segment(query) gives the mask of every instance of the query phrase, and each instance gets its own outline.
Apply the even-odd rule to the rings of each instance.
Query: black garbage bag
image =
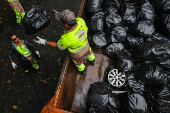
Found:
[[[118,26],[114,28],[113,29],[110,34],[110,38],[109,36],[108,39],[107,39],[109,43],[112,42],[124,42],[126,37],[126,30],[122,27]]]
[[[109,95],[111,92],[111,88],[109,83],[101,82],[97,82],[93,84],[92,83],[88,92],[87,99],[87,108],[89,113],[106,113],[106,109],[105,109],[107,104],[108,104],[109,99]]]
[[[106,69],[106,75],[108,75],[111,70],[115,68],[115,64],[112,62],[111,61]]]
[[[127,111],[128,100],[127,99],[127,92],[125,91],[113,91],[112,89],[112,94],[109,95],[109,104],[107,104],[107,105],[108,112],[106,113],[126,113]]]
[[[144,46],[145,42],[143,37],[142,36],[138,36],[128,33],[127,32],[126,39],[127,41],[123,43],[126,49],[129,49],[127,50],[132,51],[136,49],[136,50],[142,48]]]
[[[146,42],[150,41],[154,41],[163,40],[170,41],[170,38],[163,35],[159,33],[155,32],[154,32],[152,36],[152,37],[147,38]]]
[[[156,109],[157,107],[158,112],[162,113],[165,112],[163,113],[168,112],[166,113],[170,112],[170,91],[168,87],[165,87],[162,89],[163,90],[156,94],[158,95],[154,97],[158,97],[157,100],[157,101],[159,104],[159,106],[155,106]]]
[[[154,62],[154,63],[159,65],[167,69],[170,69],[170,51],[169,53],[170,49],[170,42],[165,40],[161,40],[157,41],[154,41],[146,43],[146,44],[143,49],[143,50],[137,53],[137,51],[135,55],[134,54],[135,58],[135,59],[146,61],[150,61]]]
[[[89,26],[90,32],[104,31],[102,30],[104,30],[104,26],[105,14],[104,12],[97,12],[99,13],[95,13],[92,17],[90,23],[90,28]]]
[[[110,42],[111,44],[111,41],[107,39],[109,39],[110,38],[111,32],[113,29],[114,28],[106,28],[104,32],[105,32],[105,36],[107,40],[108,45]]]
[[[49,17],[45,11],[42,6],[36,6],[34,7],[28,11],[24,17],[24,23],[25,33],[28,34],[34,34],[39,31],[43,29],[48,26],[50,22],[50,18]]]
[[[124,50],[124,47],[122,43],[113,43],[109,45],[108,45],[104,51],[103,52],[108,55],[112,58],[114,58],[115,53],[118,51]]]
[[[136,3],[129,3],[125,2],[121,4],[120,12],[121,18],[122,16],[122,21],[124,25],[131,25],[135,23],[136,21]]]
[[[105,36],[107,40],[108,45],[110,43],[112,43],[111,36],[111,34],[113,30],[113,28],[106,28],[104,32],[105,32]],[[128,27],[127,26],[123,26],[122,29],[123,31],[125,28],[126,34],[127,32]],[[127,39],[125,38],[123,41],[125,41]],[[120,27],[119,25],[118,27]]]
[[[168,0],[150,0],[152,5],[153,5],[154,8],[157,14],[163,13],[166,14],[164,13],[169,14],[170,12],[170,1]]]
[[[157,16],[154,21],[155,26],[155,30],[160,33],[169,37],[170,37],[170,15],[159,15],[161,16]]]
[[[128,96],[129,100],[129,108],[128,109],[129,113],[149,113],[148,107],[146,101],[144,97],[139,94],[135,93],[133,94],[131,94]]]
[[[101,31],[98,32],[94,34],[94,35],[89,37],[88,41],[89,41],[90,46],[96,50],[102,49],[107,43],[105,36],[105,33]]]
[[[121,22],[122,20],[120,15],[111,13],[111,14],[106,17],[106,21],[105,25],[107,28],[111,28],[121,25]]]
[[[133,72],[128,72],[130,73],[126,73],[127,81],[128,85],[131,90],[133,90],[133,92],[137,93],[143,96],[145,96],[145,84],[141,81],[136,79],[136,78]]]
[[[147,37],[152,36],[155,30],[155,28],[153,20],[142,20],[140,21],[135,23],[131,28],[131,33],[138,35],[145,36]]]
[[[125,109],[127,105],[126,104],[125,100],[127,100],[127,96],[126,92],[119,93],[112,93],[112,91],[114,91],[116,92],[115,89],[112,88],[109,83],[101,82],[97,82],[93,84],[90,87],[90,88],[88,92],[87,101],[87,108],[89,113],[111,113],[112,110],[117,112],[114,113],[121,113],[125,111],[127,109]],[[120,90],[119,92],[121,92]]]
[[[137,3],[144,3],[150,0],[121,0],[124,2]]]
[[[148,101],[149,101],[154,113],[169,113],[170,111],[170,103],[169,105],[170,101],[170,91],[168,87],[161,85],[163,86],[158,85],[160,86],[152,86],[148,87],[147,92],[150,92],[148,93],[147,94]],[[151,98],[148,98],[149,97]]]
[[[86,12],[89,13],[96,13],[102,11],[102,6],[103,0],[87,0],[86,8]]]
[[[168,87],[164,87],[160,92],[155,94],[156,96],[154,97],[159,97],[155,100],[157,100],[159,106],[155,106],[154,108],[158,110],[157,111],[161,113],[161,112],[165,112],[163,113],[168,112],[166,113],[170,112],[170,91]]]
[[[153,7],[150,3],[151,2],[144,2],[146,3],[138,4],[136,15],[137,13],[137,21],[144,20],[154,20],[154,19],[156,16],[155,11]]]
[[[120,8],[121,0],[105,0],[103,1],[103,5],[102,8],[103,6],[103,11],[107,13],[108,14],[115,13],[113,14],[118,14],[118,9]]]
[[[165,70],[159,66],[152,63],[143,63],[145,64],[141,65],[141,67],[135,70],[134,73],[135,77],[139,77],[137,78],[140,79],[143,83],[144,81],[145,85],[163,85],[168,84],[169,79],[168,75],[169,77],[169,73]]]
[[[115,69],[116,67],[119,71],[124,72],[128,72],[133,70],[133,60],[130,52],[126,50],[122,51],[124,50],[120,51],[117,51],[114,56],[115,62]]]

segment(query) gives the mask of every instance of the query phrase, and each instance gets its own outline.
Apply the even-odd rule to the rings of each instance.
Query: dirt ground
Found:
[[[65,9],[69,9],[73,11],[77,15],[81,4],[81,0],[23,0],[19,0],[25,10],[25,12],[29,11],[33,7],[39,5],[43,6],[44,9],[50,17],[51,21],[49,26],[35,34],[30,35],[26,34],[24,29],[16,23],[15,18],[15,14],[13,10],[9,6],[6,0],[2,0],[0,3],[0,25],[4,28],[2,32],[0,32],[0,90],[0,113],[40,113],[41,110],[49,100],[53,97],[57,84],[60,74],[67,50],[61,51],[55,48],[49,47],[50,46],[39,45],[32,41],[37,36],[44,38],[50,41],[57,41],[63,33],[64,28],[62,24],[54,19],[54,15],[51,11],[53,8],[61,11]],[[13,69],[7,56],[8,52],[11,42],[8,38],[10,34],[15,34],[21,39],[27,40],[32,43],[37,47],[40,52],[41,58],[40,70],[34,71],[36,70],[31,69],[30,76],[26,76],[21,67],[17,58],[17,57],[14,53],[13,57],[14,61],[17,65],[17,70]]]

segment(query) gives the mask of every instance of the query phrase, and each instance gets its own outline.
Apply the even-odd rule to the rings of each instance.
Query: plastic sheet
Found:
[[[154,21],[155,25],[155,28],[157,32],[162,33],[162,34],[167,36],[170,37],[170,21],[169,23],[170,19],[170,15],[160,15],[162,16],[157,16]]]
[[[118,14],[118,9],[120,8],[121,0],[104,0],[103,3],[103,11],[109,14],[114,13],[114,14]]]
[[[121,23],[122,20],[120,15],[111,13],[111,14],[106,17],[106,21],[105,25],[107,28],[111,28],[115,27],[122,24]]]
[[[137,22],[132,26],[131,31],[133,33],[137,35],[146,36],[146,37],[151,36],[152,36],[155,31],[155,28],[153,20],[142,20],[138,22]]]
[[[113,43],[109,45],[108,45],[104,51],[104,53],[108,55],[112,58],[114,58],[115,52],[119,51],[124,50],[124,47],[122,43]]]
[[[120,14],[122,17],[122,23],[125,25],[131,25],[135,23],[136,21],[136,4],[134,3],[129,3],[125,2],[121,4]]]
[[[104,30],[104,26],[105,14],[104,12],[98,12],[100,13],[95,13],[92,17],[90,23],[90,27],[89,28],[91,32],[103,31]]]
[[[94,35],[89,37],[88,41],[89,41],[91,47],[95,49],[95,50],[102,49],[107,43],[105,36],[105,33],[101,31],[98,32],[94,34]]]
[[[102,6],[103,0],[87,0],[86,8],[86,12],[89,13],[94,13],[102,11]]]
[[[155,13],[153,6],[149,3],[151,2],[146,2],[144,3],[136,5],[138,6],[137,9],[137,13],[136,11],[137,17],[137,21],[142,20],[148,19],[149,20],[154,20],[155,16],[156,16]]]
[[[110,34],[110,37],[107,39],[109,43],[112,42],[124,42],[126,37],[126,30],[122,27],[118,26],[114,28],[113,29]]]
[[[115,53],[115,58],[114,56],[115,62],[115,67],[120,71],[124,72],[128,72],[133,70],[133,60],[131,55],[129,51],[125,50],[123,51],[119,51]]]

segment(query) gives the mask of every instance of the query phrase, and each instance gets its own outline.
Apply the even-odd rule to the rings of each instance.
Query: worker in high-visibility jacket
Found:
[[[19,1],[20,0],[7,0],[9,4],[9,5],[14,11],[16,15],[16,22],[20,25],[21,25],[21,21],[24,17],[25,16],[25,12],[22,6]]]
[[[11,62],[13,68],[16,69],[17,67],[16,63],[14,63],[12,56],[13,53],[16,53],[19,59],[21,66],[26,73],[28,73],[31,65],[32,65],[33,68],[38,69],[39,69],[39,66],[37,62],[39,60],[40,56],[39,52],[34,45],[30,43],[26,40],[20,40],[15,34],[11,34],[9,37],[12,42],[12,44],[9,50],[8,55],[9,58]]]
[[[83,64],[83,56],[87,56],[88,59],[92,65],[95,65],[95,57],[90,47],[87,39],[87,35],[88,29],[85,22],[82,18],[76,17],[78,18],[75,18],[75,14],[71,11],[67,9],[60,12],[56,12],[55,15],[56,20],[61,21],[65,26],[68,30],[64,32],[64,33],[61,37],[57,43],[48,41],[39,37],[37,37],[38,39],[37,41],[33,40],[36,42],[40,44],[48,45],[50,46],[60,48],[58,49],[63,50],[67,48],[68,48],[69,54],[75,64],[82,75],[84,75],[86,74],[84,62]]]

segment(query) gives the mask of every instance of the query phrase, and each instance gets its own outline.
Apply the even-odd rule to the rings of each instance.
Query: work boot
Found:
[[[95,64],[95,59],[92,61],[90,61],[90,64],[94,66]]]
[[[82,75],[86,75],[86,70],[85,69],[82,71],[80,71]]]

